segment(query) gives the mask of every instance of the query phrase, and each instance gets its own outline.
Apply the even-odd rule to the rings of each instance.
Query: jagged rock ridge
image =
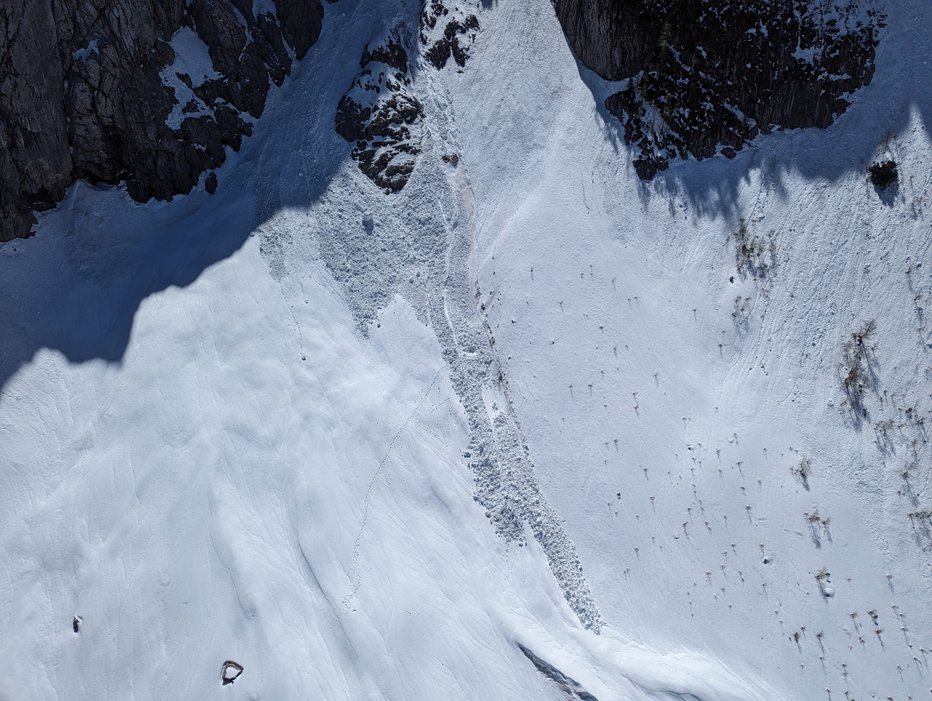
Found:
[[[250,0],[55,0],[49,3],[15,2],[0,5],[0,202],[0,241],[28,235],[35,220],[32,211],[54,207],[70,184],[79,178],[94,183],[125,183],[130,196],[139,201],[190,192],[203,172],[223,164],[226,146],[236,149],[253,128],[250,119],[261,115],[271,82],[279,86],[291,70],[292,60],[303,57],[320,34],[323,10],[320,0],[274,0],[274,12],[256,9]],[[178,58],[181,47],[204,55],[193,70]]]
[[[570,43],[579,59],[603,78],[613,81],[628,79],[628,84],[605,100],[606,108],[622,122],[626,141],[635,148],[634,166],[640,178],[649,179],[675,159],[703,159],[719,154],[730,157],[759,134],[787,128],[827,127],[849,106],[851,94],[872,80],[879,31],[885,19],[872,0],[831,0],[827,2],[762,0],[554,0],[555,9]]]
[[[599,701],[596,697],[587,691],[574,679],[566,675],[551,664],[541,658],[528,648],[520,643],[517,643],[517,647],[537,669],[544,676],[556,684],[567,701]]]

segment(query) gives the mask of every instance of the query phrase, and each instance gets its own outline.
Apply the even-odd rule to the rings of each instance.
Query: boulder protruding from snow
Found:
[[[874,185],[880,190],[884,190],[898,181],[898,171],[896,162],[892,160],[883,160],[872,164],[868,169],[870,181]]]
[[[242,665],[232,660],[227,660],[222,664],[221,677],[222,685],[226,685],[234,683],[237,678],[243,673],[244,669]]]

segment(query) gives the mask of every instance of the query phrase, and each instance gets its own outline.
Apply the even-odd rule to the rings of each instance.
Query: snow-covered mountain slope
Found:
[[[856,102],[856,109],[827,132],[803,131],[765,139],[734,163],[685,165],[663,184],[642,188],[631,178],[623,145],[613,145],[554,30],[528,46],[526,34],[509,31],[520,10],[483,38],[514,57],[538,57],[520,76],[482,50],[472,71],[499,87],[500,95],[527,97],[478,108],[481,89],[463,91],[457,110],[481,222],[477,275],[517,414],[525,429],[543,492],[565,520],[604,618],[641,641],[671,641],[758,665],[762,675],[798,699],[831,698],[919,698],[929,693],[925,651],[932,645],[929,593],[928,487],[932,462],[926,434],[930,413],[930,234],[929,72],[920,36],[932,22],[928,9],[906,3],[890,7],[890,27],[880,54],[878,79]],[[872,322],[865,397],[869,420],[854,415],[843,384],[854,336]],[[899,191],[885,203],[866,180],[865,168],[886,148],[903,168]],[[793,473],[804,461],[811,471],[805,481]]]
[[[930,688],[930,464],[930,233],[932,93],[923,42],[932,11],[918,2],[892,1],[873,81],[831,129],[768,135],[735,159],[678,164],[646,186],[639,183],[596,80],[571,55],[548,1],[518,0],[476,6],[480,28],[464,68],[413,58],[409,90],[423,107],[414,167],[402,191],[388,195],[361,172],[333,123],[338,103],[357,77],[364,48],[396,26],[418,27],[419,2],[334,4],[318,42],[270,101],[252,139],[219,170],[218,192],[138,206],[120,190],[74,186],[61,206],[42,217],[37,238],[0,247],[0,383],[0,699],[431,699],[766,700],[926,698]],[[866,165],[887,152],[899,162],[899,187],[880,194],[866,181]],[[226,659],[245,668],[233,685],[220,684]]]

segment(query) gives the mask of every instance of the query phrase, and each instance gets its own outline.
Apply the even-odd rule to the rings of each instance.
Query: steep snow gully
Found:
[[[36,238],[0,246],[0,501],[0,700],[129,698],[344,699],[575,699],[579,701],[788,701],[928,698],[932,641],[932,456],[929,450],[932,257],[931,79],[922,39],[932,25],[932,8],[914,0],[889,0],[873,78],[831,128],[762,135],[733,159],[673,162],[648,185],[640,182],[604,97],[624,86],[602,83],[576,61],[547,0],[430,0],[426,21],[419,1],[328,4],[321,36],[281,89],[273,90],[253,136],[217,170],[217,190],[138,206],[120,189],[75,184],[58,207],[40,215]],[[897,161],[898,182],[884,190],[869,183],[867,167],[882,158]]]

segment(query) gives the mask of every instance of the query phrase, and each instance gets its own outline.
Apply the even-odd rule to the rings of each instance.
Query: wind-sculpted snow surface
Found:
[[[269,103],[251,138],[220,170],[216,193],[139,206],[120,191],[77,186],[39,222],[39,237],[0,248],[0,289],[12,302],[1,310],[0,353],[52,338],[0,388],[0,699],[176,698],[599,701],[786,701],[924,698],[929,682],[930,618],[928,391],[931,178],[929,135],[917,113],[898,123],[901,92],[925,110],[930,99],[920,38],[932,10],[892,3],[875,79],[832,130],[775,135],[732,161],[684,164],[682,190],[640,182],[622,158],[548,2],[483,3],[467,63],[430,61],[430,43],[407,42],[405,95],[420,104],[419,135],[403,188],[389,192],[365,174],[334,127],[338,106],[366,63],[393,64],[388,38],[398,26],[417,36],[423,4],[365,1],[330,5],[319,41]],[[100,316],[102,330],[135,286],[149,287],[118,361],[73,362],[52,343],[87,332],[67,325],[70,312]],[[866,170],[877,159],[897,162],[898,184],[878,194]],[[835,180],[799,173],[800,153],[834,165]],[[190,275],[191,256],[217,262]]]
[[[483,15],[481,40],[466,75],[484,75],[453,97],[464,163],[477,202],[476,278],[494,301],[487,313],[515,413],[521,420],[540,487],[574,544],[602,618],[639,640],[665,638],[751,665],[793,699],[921,698],[929,689],[927,659],[932,641],[927,513],[932,459],[924,429],[932,418],[929,370],[930,337],[917,281],[928,288],[932,250],[928,235],[932,179],[927,115],[932,101],[921,37],[932,7],[889,2],[888,26],[878,50],[875,80],[856,95],[844,118],[827,130],[773,134],[733,161],[681,164],[676,175],[640,185],[609,137],[614,133],[564,47],[544,31],[512,37],[506,28],[522,21],[527,5]],[[896,161],[900,179],[896,196],[883,195],[869,180],[870,163]],[[482,103],[482,91],[496,84],[499,98]],[[573,673],[535,649],[535,653],[575,679]]]

